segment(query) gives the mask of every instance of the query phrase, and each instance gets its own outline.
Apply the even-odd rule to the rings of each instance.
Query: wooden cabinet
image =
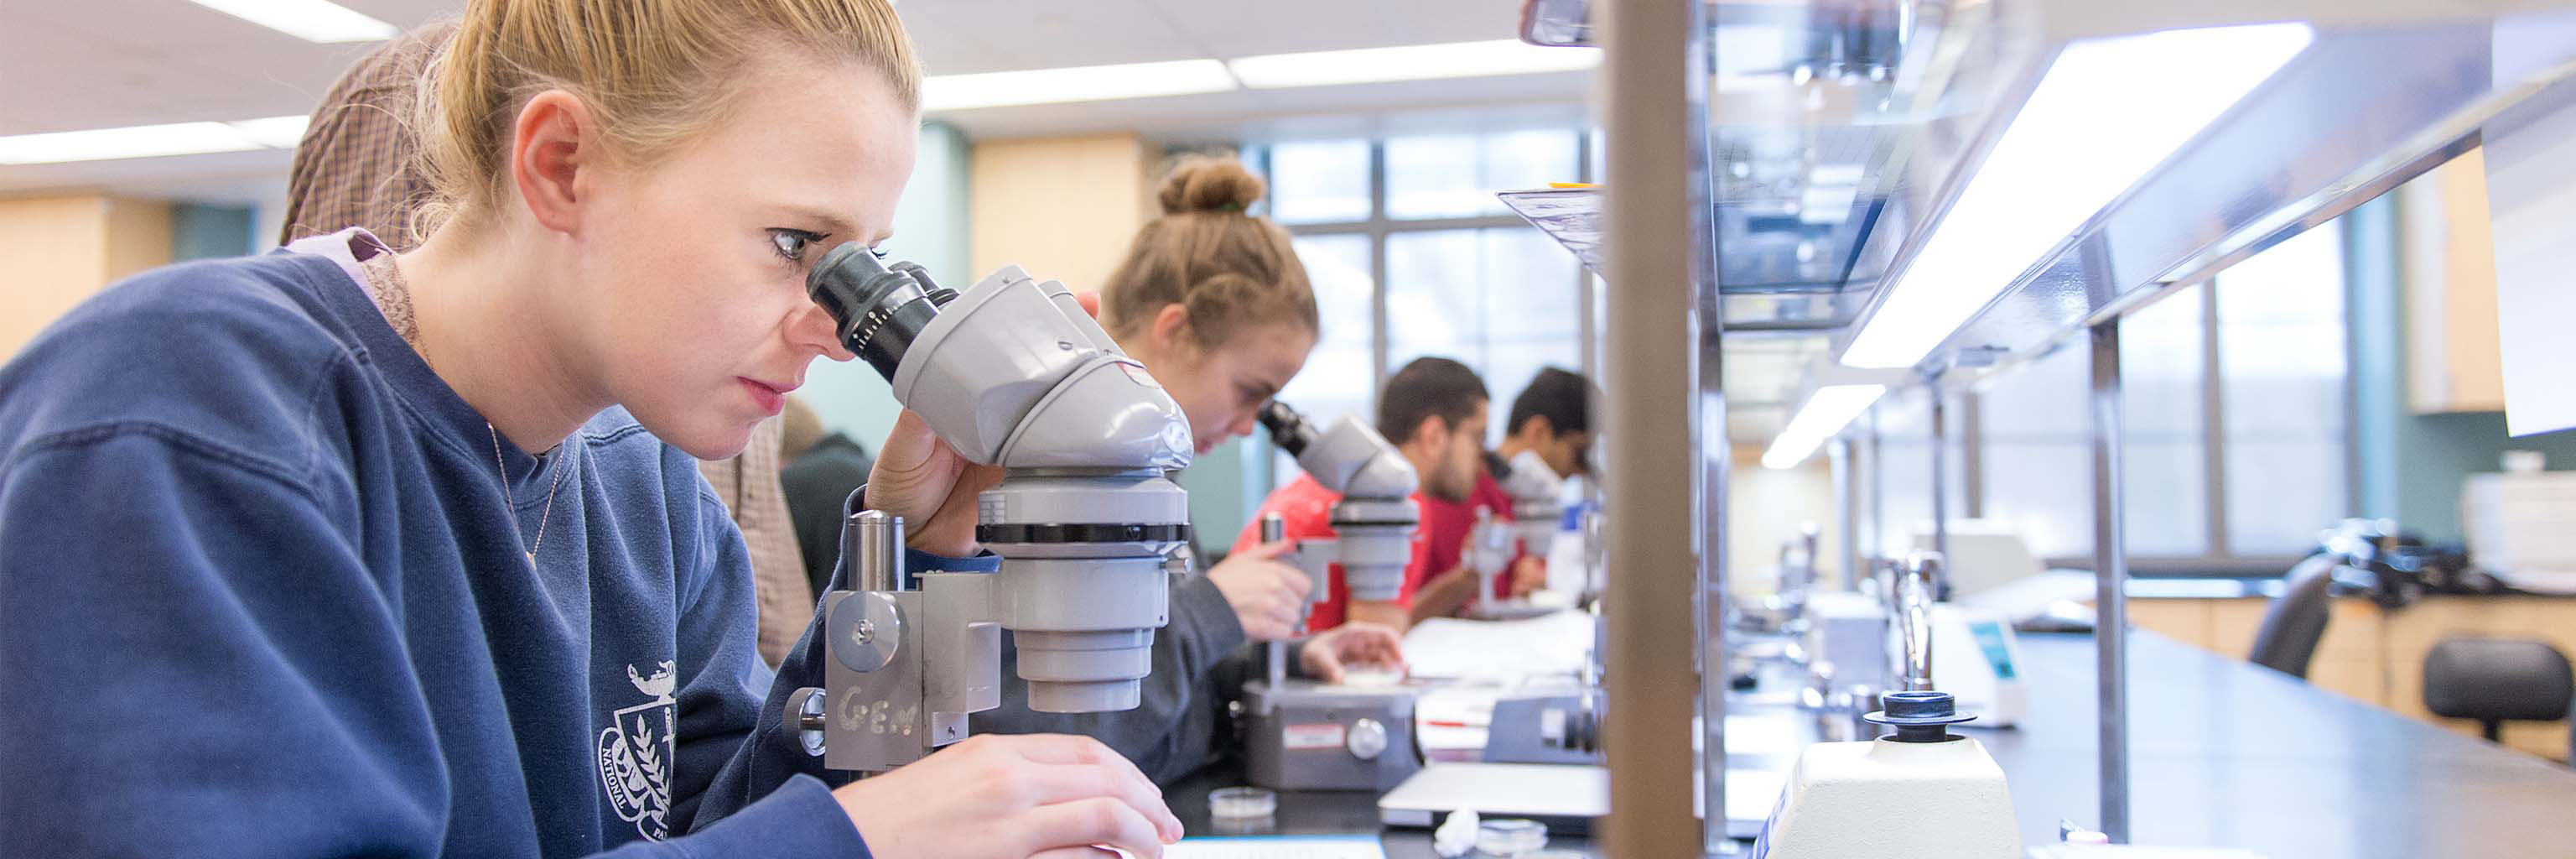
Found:
[[[2481,731],[2474,721],[2436,718],[2422,706],[2422,659],[2437,640],[2453,635],[2532,638],[2549,641],[2563,653],[2576,654],[2576,599],[2537,597],[2464,597],[2434,596],[2397,611],[2383,611],[2363,598],[2335,599],[2326,632],[2310,665],[2308,682],[2320,688],[2474,737]],[[2246,658],[2268,601],[2261,598],[2217,599],[2158,599],[2134,599],[2129,603],[2131,624],[2237,660]],[[2508,723],[2503,734],[2506,746],[2556,761],[2569,756],[2569,722]]]
[[[0,260],[8,260],[9,285],[0,295],[0,360],[5,360],[64,313],[115,280],[171,261],[171,220],[167,204],[88,195],[0,198]]]
[[[2473,149],[2399,188],[2403,276],[2406,313],[2405,334],[2409,409],[2416,414],[2503,411],[2504,397],[2500,360],[2497,275],[2483,151]]]

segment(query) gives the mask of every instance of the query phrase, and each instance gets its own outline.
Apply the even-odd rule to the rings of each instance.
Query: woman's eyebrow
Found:
[[[842,236],[856,236],[861,232],[847,219],[823,208],[794,204],[788,204],[780,207],[793,217],[813,222],[818,222],[826,227],[822,232],[829,235]]]

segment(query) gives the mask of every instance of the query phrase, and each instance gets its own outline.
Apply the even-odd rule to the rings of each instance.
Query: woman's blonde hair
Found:
[[[1142,228],[1102,291],[1102,315],[1109,330],[1123,338],[1137,333],[1168,305],[1183,305],[1194,344],[1206,349],[1255,324],[1292,322],[1310,335],[1319,332],[1317,307],[1308,277],[1285,231],[1267,219],[1249,215],[1246,210],[1263,196],[1266,185],[1232,157],[1186,156],[1162,181],[1157,191],[1163,214]]]
[[[855,62],[883,76],[907,113],[918,113],[921,73],[911,43],[887,0],[469,0],[452,40],[425,72],[415,126],[433,196],[414,228],[422,232],[457,214],[487,210],[503,197],[513,124],[526,100],[548,89],[566,90],[581,100],[610,144],[610,156],[630,165],[649,163],[723,117],[737,91],[729,82],[754,57],[790,51]]]

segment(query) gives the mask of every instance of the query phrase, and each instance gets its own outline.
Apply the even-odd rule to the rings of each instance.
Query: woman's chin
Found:
[[[718,461],[732,458],[742,453],[748,445],[754,424],[718,426],[687,426],[660,428],[647,424],[646,428],[666,443],[697,459],[705,461]]]

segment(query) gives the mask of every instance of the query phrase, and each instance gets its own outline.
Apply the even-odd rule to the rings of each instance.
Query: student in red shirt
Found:
[[[1461,527],[1472,527],[1476,507],[1491,508],[1497,521],[1514,520],[1513,501],[1496,476],[1520,467],[1543,468],[1559,481],[1588,473],[1587,450],[1591,440],[1588,417],[1593,388],[1583,376],[1557,367],[1544,367],[1512,402],[1501,444],[1486,459],[1487,467],[1469,504],[1441,515],[1460,517]],[[1515,599],[1546,586],[1545,558],[1521,555],[1512,562],[1509,575],[1496,578],[1496,596]]]
[[[1414,542],[1414,559],[1407,569],[1404,589],[1396,602],[1351,602],[1341,576],[1335,574],[1329,600],[1314,607],[1309,628],[1329,629],[1351,619],[1377,622],[1403,629],[1419,618],[1446,615],[1465,603],[1474,590],[1474,574],[1459,563],[1466,529],[1433,523],[1433,504],[1465,504],[1484,470],[1481,459],[1490,398],[1480,377],[1461,363],[1443,358],[1425,357],[1409,363],[1390,378],[1379,399],[1377,428],[1414,467],[1422,482],[1413,498],[1424,507],[1423,527]],[[1266,513],[1281,513],[1288,540],[1330,537],[1329,512],[1339,497],[1303,475],[1265,500],[1234,544],[1238,553],[1259,545],[1258,522]]]

